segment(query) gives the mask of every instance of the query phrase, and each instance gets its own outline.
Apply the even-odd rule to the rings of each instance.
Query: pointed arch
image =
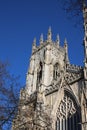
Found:
[[[43,66],[41,61],[40,60],[39,66],[37,72],[37,85],[41,82],[42,78]]]
[[[74,94],[72,93],[74,92],[72,92],[66,88],[64,88],[64,94],[62,99],[59,104],[56,115],[56,120],[57,118],[56,123],[56,130],[62,130],[60,129],[65,130],[79,130],[77,129],[81,130],[81,125],[80,127],[79,122],[81,122],[81,111],[79,103],[76,98]]]
[[[64,88],[64,95],[65,93],[68,97],[69,95],[71,99],[72,97],[73,102],[74,100],[75,105],[78,110],[80,109],[80,105],[76,97],[72,91],[72,90],[67,89],[69,88]]]
[[[54,64],[53,73],[53,79],[56,80],[57,80],[60,75],[59,70],[59,64],[57,63]]]

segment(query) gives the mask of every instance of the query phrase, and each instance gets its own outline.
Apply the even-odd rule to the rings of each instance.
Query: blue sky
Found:
[[[83,31],[81,27],[74,27],[74,25],[72,21],[68,19],[66,14],[62,8],[62,5],[57,1],[59,0],[0,0],[0,60],[5,61],[9,61],[10,65],[9,69],[12,74],[21,76],[20,80],[23,85],[25,84],[26,75],[29,64],[30,54],[31,56],[32,43],[35,36],[37,39],[37,43],[39,46],[39,39],[42,32],[44,36],[44,40],[46,40],[47,32],[50,25],[52,29],[53,39],[55,41],[57,33],[58,35],[59,33],[61,42],[61,46],[63,46],[65,37],[67,38],[69,51],[69,57],[70,61],[72,64],[83,65],[84,55],[83,56],[84,50],[84,49],[82,45],[83,41]]]

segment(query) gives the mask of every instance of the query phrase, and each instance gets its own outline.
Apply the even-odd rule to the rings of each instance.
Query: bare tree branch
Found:
[[[7,66],[8,68],[8,64],[6,63],[2,63],[0,60],[0,129],[3,130],[4,130],[3,126],[8,124],[9,127],[11,127],[11,124],[15,114],[17,113],[18,107],[19,97],[18,88],[20,88],[20,84],[18,82],[18,77],[15,77],[11,75],[8,71]]]

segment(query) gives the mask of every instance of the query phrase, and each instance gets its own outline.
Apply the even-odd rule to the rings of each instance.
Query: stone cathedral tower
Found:
[[[52,33],[51,28],[49,28],[46,41],[43,40],[43,35],[41,35],[40,40],[40,44],[38,47],[36,44],[36,39],[34,39],[32,49],[32,53],[30,61],[30,65],[27,73],[26,80],[26,85],[25,89],[21,90],[19,107],[17,116],[16,117],[13,122],[13,126],[12,130],[87,130],[87,9],[85,5],[83,10],[84,18],[84,25],[85,31],[84,42],[85,58],[84,63],[84,67],[74,65],[70,64],[70,62],[68,56],[68,49],[67,40],[65,39],[63,48],[60,45],[60,40],[58,34],[55,43],[52,39]],[[44,114],[41,113],[46,113],[44,117]],[[46,118],[46,123],[45,121]]]

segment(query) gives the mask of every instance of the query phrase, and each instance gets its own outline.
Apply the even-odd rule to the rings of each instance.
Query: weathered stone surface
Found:
[[[84,84],[87,82],[84,82],[84,68],[75,65],[71,65],[68,56],[68,50],[67,45],[63,47],[60,46],[59,36],[58,38],[57,36],[57,41],[55,42],[52,41],[52,33],[50,28],[48,32],[48,37],[47,41],[43,41],[43,37],[41,37],[40,42],[40,46],[37,47],[35,43],[37,41],[34,41],[34,45],[35,47],[33,50],[32,55],[30,60],[30,64],[27,75],[26,80],[26,85],[25,90],[21,90],[20,101],[19,106],[21,102],[23,106],[18,108],[20,109],[19,110],[18,114],[15,120],[14,118],[15,123],[13,123],[13,130],[18,130],[22,129],[22,126],[23,126],[23,130],[29,130],[33,129],[34,130],[38,129],[40,130],[47,129],[47,121],[43,123],[42,124],[41,120],[44,120],[46,115],[51,121],[52,119],[52,127],[48,128],[51,130],[56,130],[56,129],[60,130],[57,126],[60,125],[60,127],[64,127],[64,130],[75,130],[79,129],[80,130],[84,130],[84,128],[80,125],[79,127],[78,124],[79,123],[81,124],[82,121],[85,121],[84,116],[85,113],[83,109],[84,107],[83,103],[85,102],[84,92],[85,90]],[[41,110],[42,115],[44,110],[45,116],[44,116],[43,114],[44,119],[40,115],[39,118],[39,124],[38,126],[34,125],[34,123],[30,120],[36,119],[35,122],[38,120],[36,117],[38,114],[37,110]],[[31,110],[31,115],[33,115],[33,117],[29,115],[25,116],[29,109]],[[29,107],[33,105],[33,112]],[[21,123],[27,124],[25,126],[21,124]],[[17,126],[21,126],[21,128],[17,128]],[[40,125],[43,125],[43,128],[40,127]],[[21,120],[19,120],[20,115],[21,116]],[[64,124],[65,119],[66,123]],[[71,121],[73,120],[74,122]],[[70,127],[73,126],[72,128]]]

